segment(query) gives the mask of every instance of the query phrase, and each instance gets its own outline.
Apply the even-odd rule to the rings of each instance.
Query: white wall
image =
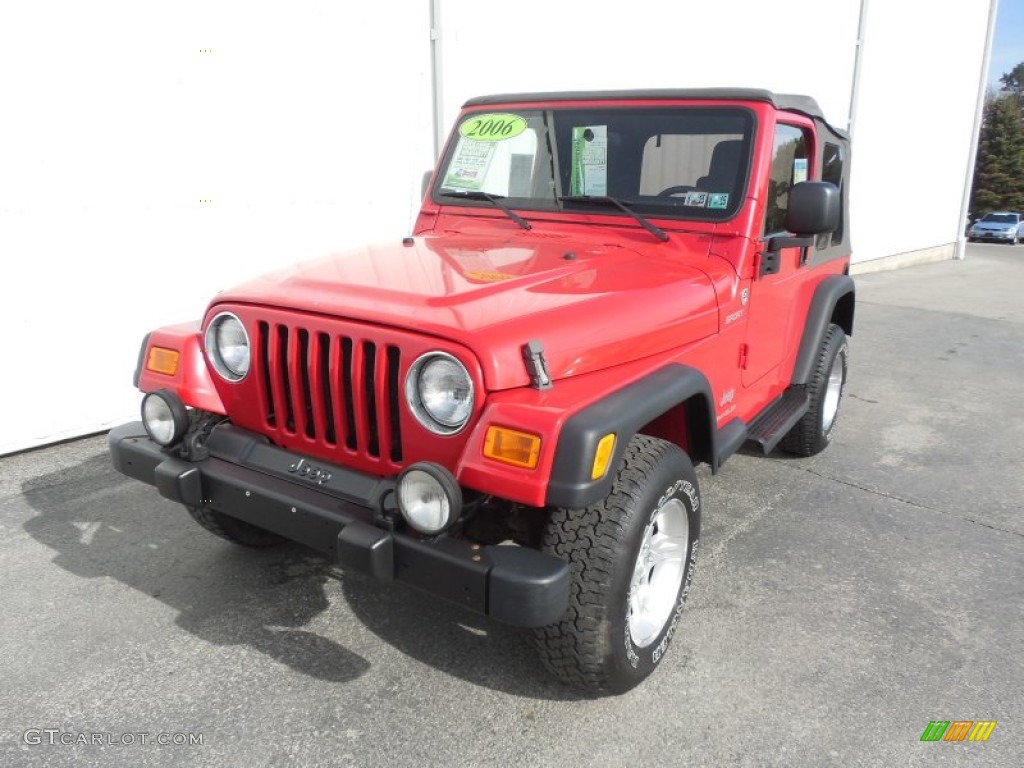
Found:
[[[352,5],[335,2],[250,3],[203,0],[160,5],[129,0],[5,2],[0,13],[0,363],[0,453],[100,429],[136,417],[140,397],[130,383],[141,337],[155,326],[198,318],[214,292],[272,267],[367,240],[407,235],[419,203],[419,176],[432,163],[428,15],[426,3]]]
[[[457,0],[443,0],[445,112],[450,125],[461,106],[469,97],[495,93],[550,90],[585,90],[631,88],[741,87],[764,88],[781,93],[801,93],[815,96],[830,121],[845,129],[848,117],[860,2],[856,0],[773,0],[719,0],[705,3],[652,0],[596,0],[584,4],[553,2],[549,0],[519,0],[498,16],[494,4]]]
[[[939,6],[926,0],[871,0],[869,8],[853,145],[854,162],[851,195],[851,231],[856,261],[865,261],[954,243],[963,230],[960,208],[971,149],[971,138],[987,28],[989,0],[964,0]]]

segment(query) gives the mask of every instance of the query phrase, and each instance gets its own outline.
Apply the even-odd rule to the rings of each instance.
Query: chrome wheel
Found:
[[[833,361],[826,387],[822,410],[822,429],[827,434],[831,428],[838,410],[843,386],[843,354],[837,354]]]
[[[628,624],[631,640],[639,649],[651,645],[661,633],[673,612],[682,582],[689,536],[689,526],[686,508],[679,499],[671,498],[659,508],[646,526],[633,572],[628,599]]]

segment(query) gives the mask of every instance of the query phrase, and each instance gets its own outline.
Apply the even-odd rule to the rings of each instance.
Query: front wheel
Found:
[[[700,492],[690,459],[675,445],[642,434],[630,440],[608,496],[585,509],[553,509],[544,533],[542,549],[569,562],[572,577],[569,610],[560,622],[534,631],[540,657],[549,671],[566,684],[600,693],[624,693],[645,679],[661,661],[675,632],[694,572],[700,529]]]

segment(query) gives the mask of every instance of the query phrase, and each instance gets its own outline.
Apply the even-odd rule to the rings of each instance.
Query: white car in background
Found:
[[[969,242],[985,241],[992,242],[999,242],[1013,244],[1021,241],[1024,236],[1022,229],[1021,213],[1012,212],[992,212],[975,222],[969,229],[967,234]]]

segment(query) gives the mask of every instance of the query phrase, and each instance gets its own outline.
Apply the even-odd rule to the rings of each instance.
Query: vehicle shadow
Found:
[[[326,592],[327,566],[301,547],[289,545],[271,550],[247,550],[221,541],[199,528],[181,507],[154,497],[156,491],[115,473],[105,452],[76,466],[33,478],[21,486],[26,500],[39,514],[24,523],[26,533],[58,553],[52,562],[69,572],[86,579],[110,577],[177,610],[176,624],[205,643],[220,646],[246,645],[298,672],[326,681],[345,682],[361,677],[370,667],[366,660],[333,641],[302,628],[330,606]]]
[[[406,585],[383,585],[361,575],[344,573],[342,577],[342,589],[349,606],[357,618],[379,638],[403,653],[450,676],[487,688],[529,698],[565,701],[578,701],[593,697],[558,683],[544,669],[529,641],[529,630],[505,625],[478,615],[464,608],[421,593]]]
[[[466,682],[517,695],[540,699],[573,700],[586,698],[550,679],[530,647],[526,631],[496,623],[402,585],[385,585],[343,570],[313,551],[293,544],[259,550],[234,546],[201,529],[181,507],[158,497],[154,489],[116,473],[105,452],[72,467],[35,477],[21,486],[28,504],[39,513],[22,526],[28,534],[57,553],[52,562],[80,578],[112,578],[177,610],[176,624],[205,643],[221,646],[246,645],[304,675],[327,681],[348,682],[368,672],[370,662],[329,638],[303,628],[322,612],[348,609],[377,637],[404,654]],[[339,583],[347,606],[331,605],[327,590],[328,580]]]

